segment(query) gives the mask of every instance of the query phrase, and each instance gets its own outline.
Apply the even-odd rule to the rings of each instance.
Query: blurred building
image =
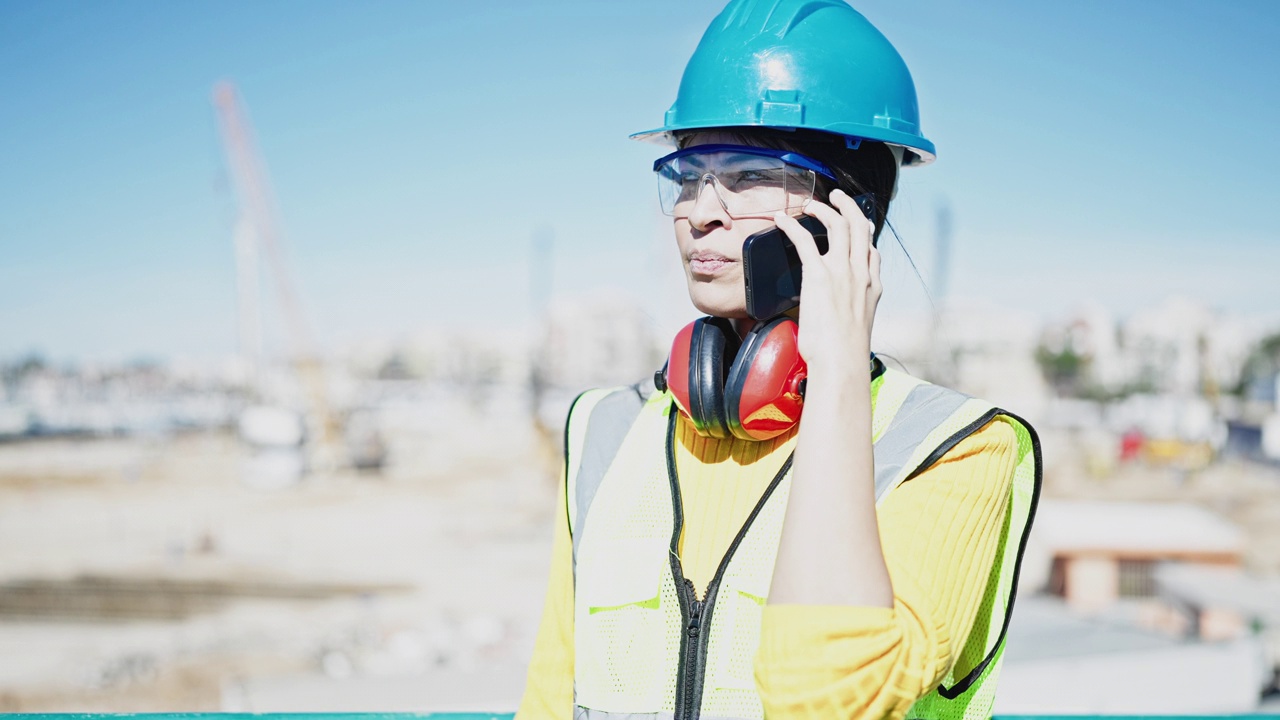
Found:
[[[239,404],[221,367],[184,364],[176,371],[168,365],[144,362],[56,367],[35,357],[0,366],[0,438],[64,435],[94,436],[163,434],[186,430],[224,427],[231,424]]]
[[[1203,369],[1208,330],[1215,319],[1213,314],[1200,303],[1186,298],[1170,298],[1154,306],[1137,311],[1122,325],[1122,335],[1128,358],[1128,373],[1131,378],[1155,390],[1177,394],[1197,394],[1202,388]]]
[[[1096,302],[1088,301],[1061,319],[1045,324],[1041,331],[1040,347],[1051,354],[1068,352],[1080,359],[1081,389],[1091,395],[1110,396],[1138,392],[1183,396],[1203,394],[1214,397],[1237,386],[1247,357],[1270,326],[1265,319],[1223,315],[1192,299],[1172,296],[1135,312],[1122,321],[1116,321],[1108,310]]]
[[[652,376],[665,360],[667,338],[660,340],[655,335],[653,320],[637,302],[619,294],[599,294],[594,296],[554,298],[549,306],[545,333],[536,344],[534,352],[544,380],[550,386],[579,389],[636,382]]]
[[[1035,423],[1042,417],[1051,392],[1034,360],[1040,322],[1034,315],[1021,309],[985,300],[954,299],[941,306],[931,318],[905,318],[891,327],[877,328],[873,349],[886,355],[886,362],[904,367],[909,373],[990,401]]]
[[[1176,503],[1144,503],[1073,500],[1043,500],[1038,510],[1029,553],[1050,568],[1046,586],[1050,594],[1063,598],[1067,606],[1076,611],[1102,612],[1123,598],[1157,598],[1156,570],[1163,562],[1234,569],[1241,567],[1246,541],[1244,533],[1230,523],[1195,505]]]

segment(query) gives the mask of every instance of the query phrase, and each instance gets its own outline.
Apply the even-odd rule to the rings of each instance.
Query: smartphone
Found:
[[[744,241],[743,254],[747,314],[758,320],[766,320],[796,307],[799,303],[801,284],[801,262],[795,246],[780,227],[753,234]],[[796,219],[813,235],[820,254],[825,254],[829,248],[826,227],[818,218],[805,215]],[[853,199],[868,219],[873,219],[875,203],[873,194],[862,194]]]

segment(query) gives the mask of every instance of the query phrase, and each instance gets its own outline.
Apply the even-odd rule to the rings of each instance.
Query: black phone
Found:
[[[746,308],[749,315],[759,321],[771,318],[799,305],[801,282],[801,262],[795,246],[780,228],[775,227],[752,235],[744,241],[743,254]],[[826,227],[818,218],[806,215],[798,218],[799,223],[812,234],[820,254],[825,254],[829,248]],[[870,193],[853,198],[866,217],[874,222],[875,199]]]

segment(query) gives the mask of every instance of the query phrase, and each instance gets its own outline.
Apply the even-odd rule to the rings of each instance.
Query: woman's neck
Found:
[[[749,316],[745,318],[731,318],[730,322],[740,338],[745,338],[746,334],[759,322]],[[799,321],[799,306],[790,310],[785,313],[798,323]]]

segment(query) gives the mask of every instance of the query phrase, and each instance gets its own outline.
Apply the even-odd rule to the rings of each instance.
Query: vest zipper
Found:
[[[700,684],[699,651],[701,644],[702,617],[705,603],[696,599],[696,589],[691,580],[684,579],[685,588],[689,598],[685,638],[682,643],[685,647],[681,665],[686,669],[681,672],[683,691],[681,695],[686,700],[683,717],[697,718],[700,712]],[[681,708],[677,708],[677,717],[682,717]]]
[[[685,624],[685,630],[681,639],[681,651],[677,678],[674,720],[699,720],[704,686],[712,616],[720,582],[734,554],[756,518],[791,467],[793,456],[788,457],[764,492],[725,553],[702,601],[698,600],[695,585],[683,575],[679,554],[679,541],[683,527],[683,508],[675,462],[674,445],[678,410],[673,405],[666,440],[667,467],[672,494],[674,527],[670,547],[670,563]]]
[[[675,471],[674,446],[674,436],[678,411],[672,406],[665,446],[669,480],[671,484],[673,503],[673,533],[669,547],[670,563],[685,626],[680,642],[680,654],[677,675],[674,720],[696,720],[700,711],[701,688],[698,681],[699,649],[704,619],[704,603],[699,601],[694,584],[683,575],[679,554],[679,542],[683,526],[683,507]]]

